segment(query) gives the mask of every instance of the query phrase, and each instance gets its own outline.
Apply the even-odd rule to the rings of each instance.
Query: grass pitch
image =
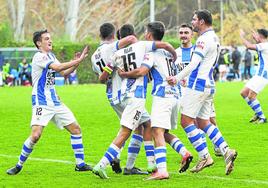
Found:
[[[218,124],[223,135],[230,147],[235,148],[238,152],[238,158],[235,163],[235,168],[232,174],[227,177],[224,173],[225,167],[223,159],[213,156],[212,144],[208,141],[209,149],[215,163],[212,167],[208,168],[197,174],[193,174],[188,171],[182,174],[178,174],[178,168],[181,158],[173,151],[171,147],[167,146],[167,161],[170,179],[162,181],[142,181],[147,176],[126,176],[114,174],[109,166],[107,172],[111,179],[103,180],[89,172],[74,172],[74,155],[70,143],[70,137],[67,131],[61,131],[50,123],[45,129],[39,142],[35,147],[29,159],[25,164],[21,173],[15,176],[8,176],[4,171],[16,164],[23,143],[30,133],[31,105],[31,87],[0,88],[0,128],[1,132],[0,141],[0,187],[98,187],[268,187],[268,124],[257,126],[247,123],[253,113],[240,96],[239,92],[245,83],[239,82],[232,83],[218,83],[215,104]],[[93,165],[98,162],[119,130],[119,121],[106,100],[104,85],[94,84],[90,85],[66,86],[57,88],[58,93],[63,101],[73,112],[82,128],[86,161]],[[179,126],[178,130],[173,131],[184,143],[194,156],[193,166],[199,157],[190,144],[183,130]],[[266,115],[268,116],[268,89],[265,89],[258,98]],[[146,161],[144,149],[142,148],[135,165],[140,168],[146,169]],[[121,156],[121,165],[125,166],[128,142]],[[151,97],[148,93],[147,110],[151,105]]]

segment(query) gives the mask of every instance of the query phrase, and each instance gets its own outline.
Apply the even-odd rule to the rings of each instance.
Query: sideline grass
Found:
[[[218,83],[215,103],[216,107],[218,125],[229,145],[237,150],[239,155],[235,165],[235,171],[229,176],[224,175],[225,166],[222,158],[214,157],[212,148],[209,141],[209,149],[215,162],[213,166],[197,174],[192,174],[189,172],[182,174],[178,174],[178,166],[181,158],[168,146],[167,156],[168,168],[170,172],[170,179],[163,181],[146,182],[142,180],[147,176],[126,176],[114,174],[109,166],[107,172],[111,178],[107,180],[102,180],[95,176],[90,172],[80,173],[74,171],[74,164],[43,160],[31,160],[27,161],[21,173],[16,176],[9,176],[5,174],[5,170],[15,165],[23,143],[30,133],[29,125],[31,117],[31,88],[24,87],[4,88],[0,88],[0,128],[1,132],[0,141],[1,145],[0,150],[0,187],[114,187],[268,187],[268,182],[267,178],[268,170],[268,139],[267,135],[268,129],[268,124],[258,126],[254,126],[248,122],[253,113],[238,94],[244,84],[239,82],[231,83]],[[86,157],[86,161],[92,164],[96,164],[102,156],[117,133],[119,128],[118,123],[119,121],[106,100],[105,91],[105,85],[93,84],[91,85],[67,86],[57,88],[58,93],[65,104],[73,111],[83,130],[83,139]],[[35,158],[74,161],[73,152],[70,145],[69,134],[65,131],[58,130],[51,122],[45,129],[41,139],[34,149],[30,157]],[[187,147],[194,155],[194,161],[192,165],[197,161],[198,156],[189,143],[183,130],[178,125],[179,129],[173,132],[180,137]],[[266,115],[268,115],[268,104],[267,102],[268,90],[266,89],[260,94],[259,99]],[[146,169],[146,160],[143,147],[137,159],[136,166],[141,168]],[[122,166],[125,165],[127,150],[126,146],[121,156]],[[151,99],[150,94],[147,105],[150,109]]]

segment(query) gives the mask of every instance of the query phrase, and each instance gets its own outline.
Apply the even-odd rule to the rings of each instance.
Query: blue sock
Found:
[[[166,147],[164,146],[159,146],[161,147],[156,147],[154,152],[155,152],[156,163],[157,169],[160,172],[165,172],[167,171],[166,156]]]
[[[214,144],[216,146],[220,149],[222,154],[224,155],[227,151],[229,148],[222,135],[218,128],[215,125],[209,124],[205,127],[204,131],[208,136],[210,139]]]
[[[80,134],[78,135],[71,135],[71,142],[72,148],[74,152],[76,161],[76,165],[80,167],[84,166],[85,165],[84,158],[84,150],[82,140],[82,135]]]
[[[19,159],[19,160],[16,166],[19,168],[22,168],[23,165],[26,161],[28,157],[31,153],[35,144],[35,143],[32,142],[30,136],[24,143]]]
[[[184,130],[186,133],[189,140],[196,150],[198,152],[199,158],[207,158],[209,155],[208,150],[206,144],[202,138],[202,134],[201,136],[199,129],[193,124],[191,124],[184,128]]]
[[[135,161],[140,150],[141,144],[142,146],[143,138],[142,136],[137,134],[133,134],[131,139],[129,143],[128,150],[128,156],[126,166],[127,169],[132,169],[134,167]]]

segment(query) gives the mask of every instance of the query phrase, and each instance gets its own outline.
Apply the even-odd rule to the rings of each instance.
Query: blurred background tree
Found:
[[[36,30],[43,28],[47,28],[53,35],[54,40],[77,42],[86,41],[96,41],[98,38],[98,29],[101,24],[108,21],[113,23],[118,27],[124,23],[130,23],[134,24],[138,35],[141,36],[144,30],[144,25],[149,22],[150,8],[150,0],[56,0],[37,0],[0,0],[0,7],[2,11],[0,13],[0,28],[6,28],[13,36],[13,40],[18,42],[31,41],[32,33]],[[172,39],[176,38],[177,32],[177,26],[184,22],[190,22],[192,17],[193,11],[199,9],[208,9],[213,13],[214,21],[214,28],[219,35],[223,34],[223,45],[229,45],[235,43],[239,44],[238,35],[239,28],[243,28],[248,31],[253,28],[267,27],[268,21],[268,4],[267,0],[176,0],[155,0],[155,20],[163,21],[166,25],[167,31],[166,39]],[[223,6],[223,32],[221,33],[220,13],[221,7],[221,1]]]

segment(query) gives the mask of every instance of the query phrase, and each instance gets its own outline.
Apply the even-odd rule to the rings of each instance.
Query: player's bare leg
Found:
[[[75,122],[69,125],[65,126],[65,128],[69,133],[70,131],[71,137],[71,142],[72,148],[74,152],[76,161],[75,171],[87,171],[92,170],[92,167],[84,162],[84,149],[82,139],[81,129],[79,125]]]

